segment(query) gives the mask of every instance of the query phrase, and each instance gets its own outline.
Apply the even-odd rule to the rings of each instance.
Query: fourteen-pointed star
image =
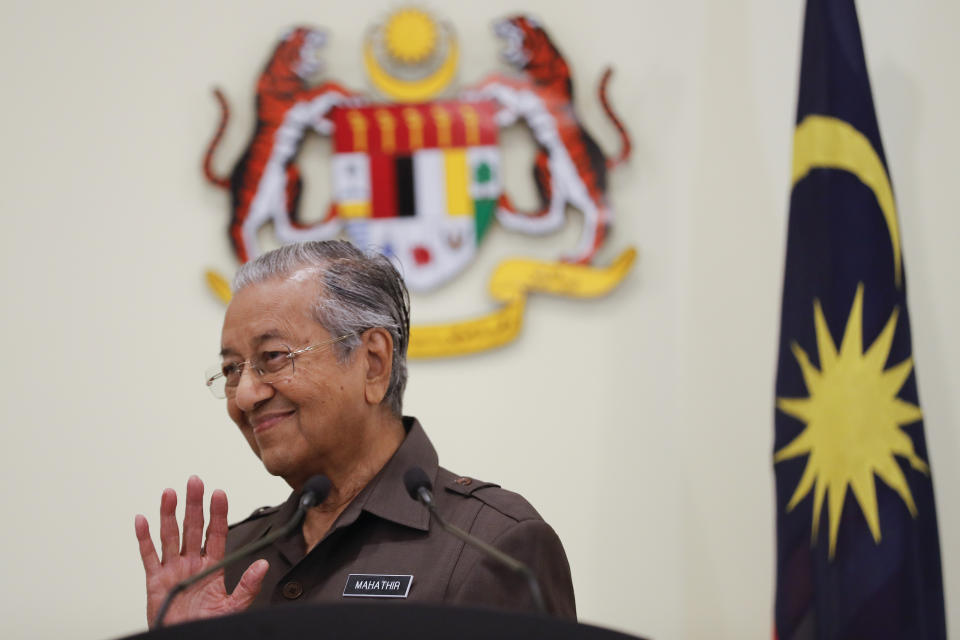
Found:
[[[794,440],[775,453],[774,463],[808,454],[805,470],[787,507],[788,512],[813,491],[812,541],[816,540],[824,497],[828,498],[829,529],[829,556],[834,555],[846,488],[850,486],[876,542],[881,540],[879,516],[874,475],[878,476],[900,496],[912,515],[916,517],[916,507],[906,479],[894,455],[905,457],[914,469],[928,474],[928,466],[915,453],[912,439],[900,428],[922,419],[921,408],[896,397],[913,368],[912,357],[884,370],[891,347],[898,317],[896,308],[874,343],[864,353],[862,343],[863,284],[859,283],[839,351],[833,342],[819,300],[814,300],[814,319],[820,365],[819,371],[797,343],[792,343],[792,350],[801,370],[809,394],[808,398],[777,398],[777,409],[806,423],[806,427]]]

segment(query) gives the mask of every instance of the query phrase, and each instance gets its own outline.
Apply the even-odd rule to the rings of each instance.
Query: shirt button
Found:
[[[459,477],[454,481],[458,484],[462,486],[468,486],[472,483],[472,479],[467,477]]]
[[[297,598],[303,594],[303,588],[300,582],[296,581],[291,581],[284,584],[281,591],[284,597],[292,600]]]

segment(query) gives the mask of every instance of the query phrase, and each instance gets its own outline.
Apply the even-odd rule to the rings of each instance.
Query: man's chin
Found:
[[[259,452],[259,457],[264,467],[271,475],[285,478],[292,467],[296,467],[291,461],[267,449]]]

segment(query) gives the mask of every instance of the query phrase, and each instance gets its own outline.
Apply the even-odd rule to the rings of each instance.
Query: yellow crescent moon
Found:
[[[888,227],[893,251],[896,286],[900,288],[902,281],[902,259],[896,208],[888,175],[878,154],[866,137],[847,122],[836,118],[818,115],[809,115],[795,129],[792,186],[803,180],[813,168],[840,169],[853,174],[874,193]]]
[[[451,38],[449,52],[446,58],[436,71],[422,79],[409,81],[398,79],[388,74],[377,61],[372,41],[368,37],[364,49],[364,62],[371,80],[376,87],[392,98],[405,102],[415,102],[426,101],[438,94],[451,83],[455,75],[458,63],[459,55],[458,45],[455,39]]]

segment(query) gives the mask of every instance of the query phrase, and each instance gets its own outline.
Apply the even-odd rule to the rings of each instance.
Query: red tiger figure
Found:
[[[294,160],[308,128],[325,135],[331,133],[333,124],[325,117],[332,108],[353,94],[333,82],[310,88],[306,82],[322,67],[317,54],[327,41],[324,32],[300,26],[287,33],[278,44],[257,84],[256,103],[257,121],[250,143],[233,168],[229,178],[216,175],[212,167],[212,156],[222,136],[229,117],[229,109],[223,94],[217,89],[215,94],[221,106],[221,121],[204,157],[204,173],[211,183],[231,191],[232,211],[229,229],[232,243],[240,261],[245,262],[260,254],[256,234],[265,223],[272,221],[279,241],[283,243],[333,238],[339,233],[341,222],[331,216],[332,207],[322,222],[311,225],[301,224],[297,218],[302,181]]]
[[[496,23],[493,30],[505,43],[504,58],[524,74],[520,79],[493,74],[469,93],[495,100],[501,108],[496,117],[500,126],[508,126],[521,117],[530,128],[539,147],[532,172],[544,207],[535,212],[522,212],[515,209],[505,193],[500,199],[496,219],[507,228],[527,233],[543,234],[555,231],[563,225],[566,205],[570,204],[581,211],[584,217],[583,231],[574,252],[563,257],[569,262],[589,264],[605,239],[612,221],[613,211],[606,197],[607,170],[623,162],[631,152],[631,141],[625,129],[610,107],[606,98],[606,87],[612,70],[607,69],[601,80],[598,91],[603,108],[620,133],[622,148],[616,158],[607,158],[581,123],[574,110],[572,81],[567,63],[542,27],[533,18],[516,16]]]

